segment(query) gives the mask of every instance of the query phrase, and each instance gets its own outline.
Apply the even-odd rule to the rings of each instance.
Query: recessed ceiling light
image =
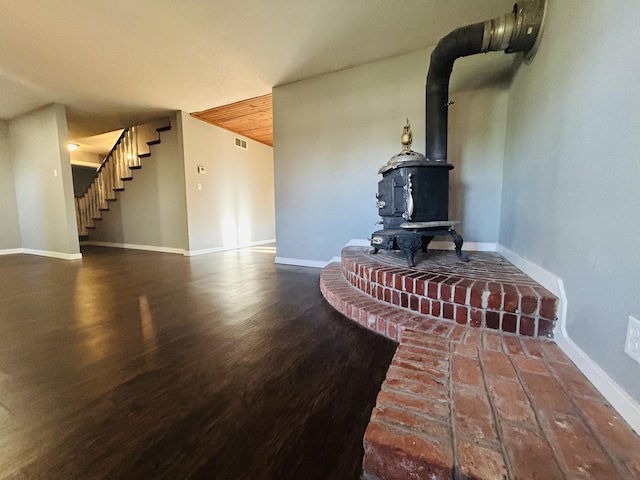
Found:
[[[72,152],[78,149],[79,145],[72,143],[68,143],[68,151],[71,152]]]

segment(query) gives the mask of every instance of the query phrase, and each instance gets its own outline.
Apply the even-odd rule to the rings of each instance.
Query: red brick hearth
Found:
[[[434,252],[419,258],[418,271],[398,280],[406,269],[391,265],[396,260],[386,252],[370,257],[363,248],[346,248],[342,264],[332,263],[322,271],[320,288],[328,302],[356,323],[396,340],[399,344],[376,403],[364,439],[363,479],[369,480],[444,479],[640,479],[640,439],[564,354],[551,340],[533,335],[550,333],[522,328],[522,317],[537,316],[538,321],[552,319],[547,309],[557,308],[553,296],[496,254],[471,253],[470,276],[465,277],[462,264],[448,268],[447,263],[457,263],[456,256],[447,252]],[[461,324],[442,314],[436,317],[419,313],[420,309],[411,308],[410,295],[420,296],[419,305],[425,299],[485,311],[484,322],[475,323],[469,313]],[[377,299],[364,292],[378,292],[382,287],[382,300],[387,289],[408,295],[408,303],[397,305]],[[506,312],[519,316],[514,333],[505,333],[504,322]],[[486,321],[486,313],[500,310],[502,331]],[[475,307],[470,306],[475,291],[482,291],[482,303]],[[433,273],[425,263],[427,257],[434,257]],[[535,308],[526,306],[529,297],[537,299]],[[433,283],[438,284],[437,293],[428,291]],[[515,290],[510,289],[509,278],[515,279]],[[344,272],[360,289],[345,280]],[[491,268],[497,272],[493,278]]]
[[[558,302],[555,296],[496,253],[486,252],[471,252],[471,263],[461,263],[451,251],[432,251],[425,256],[417,254],[417,266],[413,269],[407,268],[403,255],[398,252],[369,254],[368,249],[360,247],[346,247],[342,253],[342,265],[343,275],[352,285],[375,299],[419,313],[473,327],[479,327],[529,336],[552,336]]]

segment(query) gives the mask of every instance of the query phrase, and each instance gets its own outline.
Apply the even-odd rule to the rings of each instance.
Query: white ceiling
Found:
[[[198,111],[269,93],[275,86],[430,46],[456,27],[498,16],[511,10],[514,0],[193,0],[181,2],[174,0],[0,0],[0,119],[9,119],[51,102],[67,105],[71,138],[93,135],[148,120],[173,110]]]

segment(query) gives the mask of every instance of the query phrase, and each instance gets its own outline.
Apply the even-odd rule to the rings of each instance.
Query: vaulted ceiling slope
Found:
[[[398,2],[383,0],[285,0],[274,2],[259,0],[192,0],[185,2],[170,0],[141,1],[117,0],[102,1],[60,0],[45,2],[38,0],[0,0],[0,119],[10,119],[45,104],[57,102],[67,106],[71,137],[93,135],[157,117],[173,110],[195,112],[271,93],[271,87],[430,46],[455,27],[497,16],[510,10],[514,0],[405,0]]]
[[[262,96],[210,109],[201,112],[191,113],[192,116],[213,125],[226,129],[267,145],[273,146],[272,94],[267,94]]]

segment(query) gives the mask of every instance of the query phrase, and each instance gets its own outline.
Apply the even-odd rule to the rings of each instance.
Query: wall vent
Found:
[[[241,149],[246,150],[248,149],[247,141],[241,138],[234,136],[234,146]]]

